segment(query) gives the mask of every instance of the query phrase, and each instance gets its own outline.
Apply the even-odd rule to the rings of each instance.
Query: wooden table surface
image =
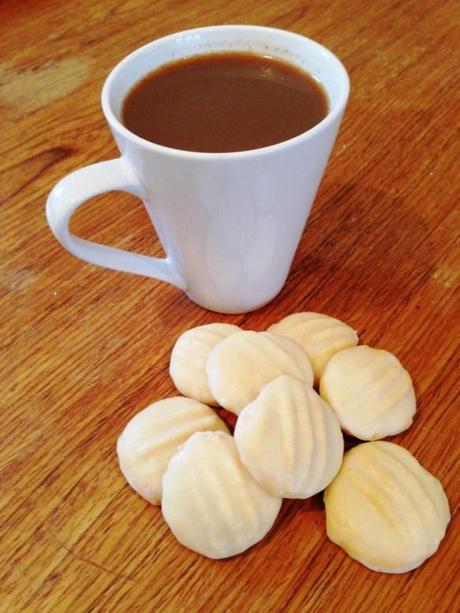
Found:
[[[458,611],[458,532],[455,523],[459,499],[458,378],[459,303],[457,297],[459,262],[458,242],[459,74],[460,6],[453,0],[334,0],[330,2],[214,0],[181,1],[111,0],[3,0],[0,5],[1,219],[1,501],[0,610],[5,611],[425,611]],[[154,38],[186,28],[221,23],[250,23],[290,29],[321,41],[342,59],[351,76],[352,93],[345,119],[285,289],[272,303],[255,313],[223,317],[196,307],[178,290],[166,284],[85,264],[65,252],[51,235],[44,217],[45,196],[60,177],[85,164],[118,156],[100,109],[99,94],[108,71],[129,52]],[[227,561],[211,561],[181,547],[167,529],[160,512],[130,491],[118,469],[114,442],[129,418],[153,401],[176,393],[167,372],[173,340],[187,327],[222,320],[260,331],[286,314],[311,309],[341,318],[359,330],[362,342],[390,350],[398,356],[414,378],[419,410],[412,429],[392,439],[410,449],[426,468],[442,479],[454,517],[438,553],[415,572],[396,576],[373,573],[350,559],[326,538],[322,498],[285,502],[272,534],[245,554]],[[140,202],[130,195],[116,193],[97,198],[75,216],[73,230],[87,238],[150,254],[162,253]]]

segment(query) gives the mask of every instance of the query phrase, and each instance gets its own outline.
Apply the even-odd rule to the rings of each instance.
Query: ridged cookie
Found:
[[[287,337],[267,332],[242,331],[231,335],[217,344],[210,352],[206,368],[208,384],[212,394],[216,399],[220,406],[238,415],[244,407],[255,398],[266,384],[283,374],[287,374],[300,379],[311,385],[313,381],[313,371],[308,357],[304,350],[294,341]]]
[[[418,463],[409,451],[392,443],[380,441],[358,445],[346,453],[340,471],[325,492],[326,523],[328,537],[355,559],[372,570],[389,573],[402,573],[416,568],[435,553],[444,535],[450,519],[449,504],[441,483]]]
[[[340,351],[331,358],[327,365],[320,382],[320,394],[334,410],[344,430],[350,434],[362,440],[375,440],[400,433],[411,425],[416,409],[415,393],[410,376],[395,356],[386,351],[364,346],[357,346]]]
[[[117,443],[117,452],[121,470],[131,487],[144,498],[155,505],[161,502],[161,479],[170,459],[181,445],[195,432],[216,430],[227,431],[227,427],[214,411],[207,406],[192,399],[180,397],[174,397],[156,402],[135,415],[127,424]]]
[[[324,489],[335,476],[342,462],[344,443],[340,425],[333,411],[308,384],[287,375],[282,375],[264,387],[256,399],[244,408],[238,418],[234,435],[236,444],[242,461],[256,480],[272,495],[288,498],[307,498]]]
[[[231,334],[240,331],[239,327],[235,325],[219,323],[214,323],[193,328],[186,331],[178,338],[172,351],[170,363],[170,375],[177,389],[184,395],[210,405],[217,404],[207,385],[206,364],[211,349],[220,341]]]
[[[163,478],[163,489],[162,510],[164,518],[175,536],[184,546],[210,558],[217,559],[229,557],[241,553],[262,539],[272,527],[281,506],[281,499],[270,495],[255,481],[241,462],[233,439],[230,435],[219,432],[201,432],[193,435],[172,459]]]
[[[329,359],[340,350],[357,345],[358,341],[358,335],[352,328],[339,320],[323,314],[314,312],[299,312],[288,316],[270,327],[268,331],[288,336],[298,342],[307,353],[311,361],[316,381],[319,380]]]

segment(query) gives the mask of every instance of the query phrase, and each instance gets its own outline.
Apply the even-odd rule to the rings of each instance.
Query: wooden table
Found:
[[[456,583],[459,571],[455,519],[459,503],[458,390],[459,304],[454,293],[458,285],[458,133],[460,80],[458,66],[460,6],[454,1],[336,0],[329,2],[229,1],[63,0],[3,0],[0,6],[1,218],[2,425],[1,430],[1,540],[0,586],[2,611],[355,611],[451,612],[460,607]],[[196,307],[181,292],[166,284],[85,264],[65,252],[52,237],[44,217],[44,200],[55,181],[75,168],[118,155],[99,107],[100,88],[109,70],[131,50],[163,34],[200,25],[242,22],[288,28],[316,39],[338,54],[351,74],[352,94],[344,123],[288,281],[278,298],[258,312],[237,316],[219,316]],[[286,314],[301,310],[314,310],[340,317],[359,331],[362,342],[393,351],[412,374],[418,398],[418,414],[412,429],[392,439],[409,449],[445,484],[454,518],[438,553],[415,572],[398,576],[373,573],[349,558],[326,539],[321,497],[285,503],[272,535],[243,555],[226,561],[211,561],[182,548],[169,533],[158,508],[151,507],[129,489],[118,470],[114,442],[129,418],[154,400],[176,393],[167,372],[171,346],[183,329],[207,322],[227,320],[259,331]],[[73,230],[87,238],[150,254],[161,254],[139,200],[125,194],[112,194],[92,200],[73,220]]]

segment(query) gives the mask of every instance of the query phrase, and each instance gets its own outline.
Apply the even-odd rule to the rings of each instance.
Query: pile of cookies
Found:
[[[351,556],[373,570],[398,574],[415,568],[436,551],[450,519],[448,502],[441,483],[423,468],[407,450],[395,444],[377,440],[401,432],[411,425],[417,405],[411,378],[396,357],[386,351],[360,345],[355,330],[328,315],[308,312],[292,314],[263,332],[247,331],[233,325],[216,323],[189,329],[178,338],[171,355],[170,374],[181,396],[158,401],[133,417],[118,440],[117,449],[121,470],[131,487],[152,504],[161,504],[163,516],[176,538],[185,546],[210,558],[224,558],[241,553],[262,539],[273,526],[284,498],[305,499],[324,490],[327,535]],[[238,416],[233,436],[212,406],[219,406]],[[365,441],[344,454],[343,431]]]

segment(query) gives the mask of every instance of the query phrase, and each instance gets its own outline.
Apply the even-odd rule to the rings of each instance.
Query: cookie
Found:
[[[198,431],[211,431],[216,430],[227,431],[227,427],[214,411],[207,406],[192,399],[180,397],[174,397],[156,402],[135,415],[128,423],[117,442],[117,451],[120,468],[127,481],[136,492],[153,504],[159,504],[161,500],[161,479],[170,459],[181,445],[193,434]]]
[[[273,526],[281,505],[281,498],[269,495],[253,478],[241,462],[233,439],[230,435],[220,432],[201,432],[193,435],[171,460],[163,479],[163,489],[162,510],[164,518],[175,536],[185,547],[213,559],[226,558],[241,553],[262,539]]]
[[[184,332],[177,340],[172,351],[170,363],[170,375],[178,391],[184,395],[210,405],[215,405],[216,401],[212,395],[207,385],[206,364],[210,351],[218,342],[231,334],[240,331],[239,327],[235,325],[219,323],[214,323],[192,328]]]
[[[329,359],[340,350],[357,345],[358,341],[358,335],[352,328],[339,320],[321,313],[309,312],[299,312],[288,316],[270,327],[269,331],[288,336],[299,343],[309,356],[314,372],[316,382],[318,382]]]
[[[403,367],[396,357],[389,352],[366,346],[358,346],[342,350],[334,355],[327,364],[320,382],[320,394],[328,402],[335,412],[344,430],[350,434],[362,440],[375,440],[400,433],[411,425],[416,409],[416,398],[410,375]]]
[[[418,463],[409,451],[398,445],[384,441],[360,444],[346,453],[340,471],[325,492],[326,526],[329,539],[341,547],[352,557],[372,570],[389,573],[402,573],[416,568],[437,551],[450,519],[449,504],[441,483]]]
[[[312,385],[313,381],[313,372],[308,356],[300,346],[290,338],[267,332],[242,331],[231,335],[217,344],[210,352],[206,368],[209,389],[219,405],[238,415],[244,407],[256,398],[258,394],[264,386],[282,374],[288,374]]]
[[[333,411],[308,384],[287,375],[282,375],[264,387],[256,399],[244,408],[238,418],[234,435],[236,444],[242,461],[256,480],[272,495],[288,498],[307,498],[324,489],[335,476],[342,462],[344,443],[340,425]]]

